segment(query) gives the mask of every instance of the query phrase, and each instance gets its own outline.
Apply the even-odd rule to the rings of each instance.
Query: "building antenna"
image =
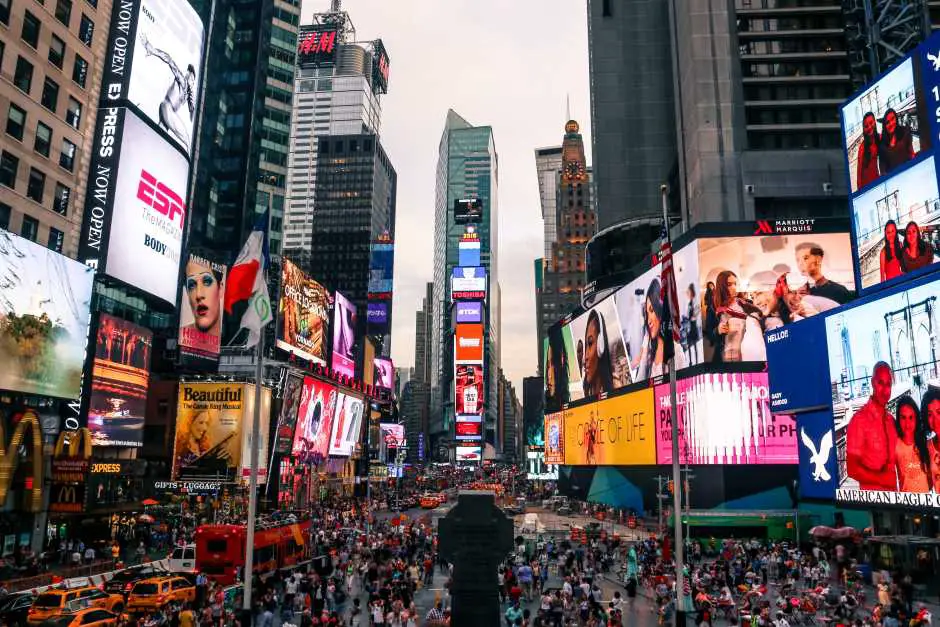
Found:
[[[340,12],[341,10],[341,1],[343,0],[331,0],[331,12],[336,13]]]
[[[571,119],[570,108],[570,94],[566,94],[566,119],[569,120]],[[338,1],[340,0],[336,0],[334,1]]]

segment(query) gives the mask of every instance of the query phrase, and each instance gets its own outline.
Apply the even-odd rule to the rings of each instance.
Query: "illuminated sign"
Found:
[[[336,30],[314,30],[301,28],[299,33],[297,51],[298,63],[321,62],[332,61],[335,57],[338,34]]]
[[[656,463],[656,447],[655,422],[653,414],[654,394],[652,387],[646,389],[568,409],[563,412],[564,436],[564,463],[568,465],[650,465]]]
[[[483,312],[482,302],[478,301],[468,301],[466,302],[458,302],[455,306],[456,313],[455,316],[457,324],[472,323],[482,323],[482,310]]]
[[[454,343],[455,349],[455,364],[472,363],[482,363],[484,356],[484,329],[482,324],[456,324]]]
[[[373,67],[372,76],[374,89],[382,93],[387,93],[389,77],[389,58],[381,38],[373,43]]]
[[[93,474],[120,474],[122,471],[122,465],[119,463],[102,463],[96,462],[91,464],[90,472]]]
[[[459,224],[464,223],[472,223],[481,222],[483,215],[482,199],[477,198],[473,199],[458,199],[454,201],[454,221]]]
[[[486,294],[486,289],[487,275],[486,268],[481,266],[469,267],[458,266],[453,268],[451,281],[452,297],[454,300],[461,299],[467,299],[469,294]]]

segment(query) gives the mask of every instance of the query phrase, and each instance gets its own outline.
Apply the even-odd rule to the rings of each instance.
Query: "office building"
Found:
[[[535,149],[535,162],[538,181],[540,203],[544,232],[544,260],[550,260],[552,252],[551,247],[556,238],[556,207],[557,181],[562,169],[562,145]]]
[[[233,262],[258,216],[270,209],[270,253],[276,257],[281,253],[295,61],[301,4],[295,0],[190,0],[207,26],[207,54],[204,85],[205,101],[196,142],[191,206],[198,209],[191,213],[189,240],[190,248],[225,263]]]
[[[523,378],[523,424],[522,428],[523,438],[522,444],[528,449],[532,448],[541,450],[544,446],[544,381],[542,376],[535,376]]]
[[[413,375],[403,395],[401,403],[401,412],[409,442],[429,443],[428,425],[430,406],[431,356],[430,338],[434,327],[432,319],[432,306],[434,295],[434,284],[429,282],[422,302],[422,308],[416,312],[415,327],[415,347]],[[408,457],[410,462],[418,461],[418,446],[409,446]]]
[[[294,83],[293,110],[290,131],[290,150],[287,183],[288,203],[284,228],[284,247],[296,257],[296,251],[309,252],[314,221],[319,139],[325,136],[367,134],[379,135],[381,115],[380,97],[387,87],[388,58],[381,40],[365,43],[355,43],[355,28],[347,13],[334,7],[329,12],[315,14],[311,24],[301,27],[301,41],[310,41],[315,50],[299,55]]]
[[[481,243],[480,253],[481,263],[488,275],[483,335],[484,369],[484,399],[485,411],[483,426],[484,442],[495,446],[497,441],[497,409],[495,401],[497,397],[499,359],[499,289],[497,268],[498,232],[498,161],[492,129],[488,126],[474,126],[453,111],[449,109],[440,141],[436,175],[432,320],[434,325],[431,336],[431,405],[430,434],[433,452],[440,456],[442,443],[453,440],[454,408],[454,324],[450,289],[452,271],[458,264],[458,242],[467,227],[455,220],[455,205],[458,200],[471,199],[479,201],[482,209],[475,226]]]
[[[497,457],[505,462],[513,463],[523,459],[519,451],[521,440],[519,431],[521,426],[522,408],[513,385],[505,376],[501,368],[499,372],[498,404],[498,428],[499,438],[496,444],[496,451]]]
[[[112,1],[102,0],[96,3],[61,0],[57,2],[13,2],[0,0],[0,70],[5,86],[0,95],[0,110],[4,132],[0,155],[0,227],[73,258],[77,256],[90,156],[110,24]]]

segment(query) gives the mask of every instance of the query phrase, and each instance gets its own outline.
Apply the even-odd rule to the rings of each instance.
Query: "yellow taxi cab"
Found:
[[[118,625],[119,615],[104,609],[93,607],[89,607],[72,612],[60,614],[52,618],[46,619],[40,623],[40,627],[115,627]]]
[[[28,625],[37,625],[45,620],[56,616],[69,609],[80,608],[84,609],[89,608],[102,609],[120,613],[125,605],[122,595],[106,593],[85,580],[72,585],[66,584],[48,589],[37,596],[28,612],[27,621]]]
[[[193,583],[183,577],[156,577],[137,582],[133,587],[128,598],[127,608],[128,612],[147,611],[162,607],[170,603],[194,602],[196,590]]]

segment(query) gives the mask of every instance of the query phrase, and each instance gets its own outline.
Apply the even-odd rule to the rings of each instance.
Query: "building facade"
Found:
[[[90,157],[111,16],[112,0],[93,2],[10,2],[0,2],[0,74],[5,85],[0,96],[0,113],[3,117],[4,133],[0,147],[0,227],[73,258],[77,255]]]
[[[562,169],[562,145],[535,149],[535,163],[538,182],[540,203],[544,233],[544,251],[543,256],[545,260],[550,260],[552,252],[551,247],[556,238],[556,205],[557,181]]]
[[[465,225],[457,223],[454,210],[456,201],[463,199],[478,199],[482,206],[482,213],[476,226],[481,244],[480,252],[481,264],[487,271],[487,295],[484,319],[484,393],[485,413],[483,425],[484,443],[497,446],[497,407],[495,402],[498,392],[499,344],[499,289],[497,268],[498,234],[498,161],[492,129],[488,126],[473,126],[451,109],[447,115],[439,147],[436,175],[435,208],[433,300],[431,346],[431,415],[429,429],[433,452],[440,458],[446,457],[448,444],[453,441],[454,409],[454,325],[450,290],[452,269],[458,266],[458,242],[465,231]]]

